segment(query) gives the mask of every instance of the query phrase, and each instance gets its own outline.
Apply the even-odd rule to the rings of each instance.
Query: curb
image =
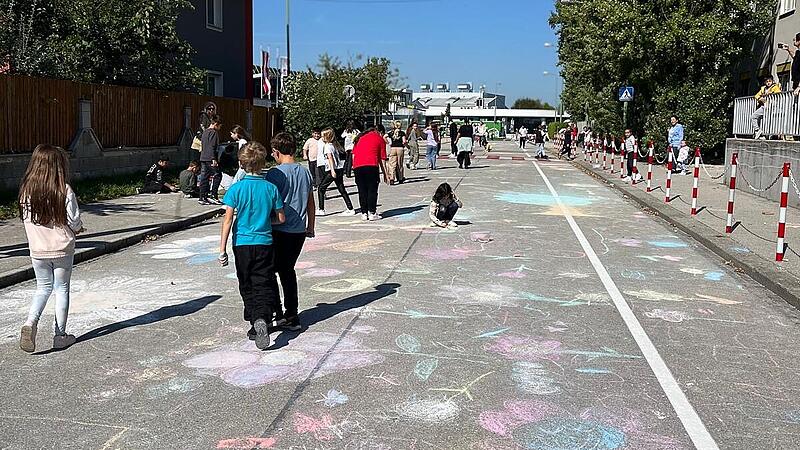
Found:
[[[736,243],[726,236],[715,231],[706,225],[687,216],[682,215],[677,211],[656,200],[650,195],[642,191],[630,189],[629,185],[621,181],[615,180],[595,171],[590,165],[575,160],[571,163],[580,170],[589,175],[602,180],[607,184],[614,187],[644,208],[653,212],[659,217],[691,237],[700,244],[723,259],[726,265],[730,265],[736,270],[744,273],[794,307],[800,310],[800,285],[796,277],[776,266],[773,262],[753,253],[747,253],[743,254],[730,251],[729,248]]]
[[[208,211],[170,222],[156,223],[150,228],[106,242],[98,244],[90,248],[76,250],[73,264],[84,262],[141,243],[148,236],[158,236],[179,231],[212,218],[224,212],[220,207]],[[23,267],[0,273],[0,289],[36,278],[31,264]]]

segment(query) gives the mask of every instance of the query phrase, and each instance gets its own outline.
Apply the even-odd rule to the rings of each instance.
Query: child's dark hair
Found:
[[[158,162],[169,162],[169,158],[167,155],[163,154],[161,154],[158,159]]]
[[[294,155],[296,151],[296,142],[292,135],[286,132],[280,132],[273,137],[270,142],[270,145],[272,149],[276,150],[283,155]]]
[[[252,139],[243,127],[239,125],[236,125],[232,128],[231,133],[238,135],[240,139],[243,139],[249,142]]]
[[[192,168],[192,167],[196,168],[199,167],[199,162],[195,160],[193,160],[189,162],[188,167]]]
[[[433,197],[433,201],[437,203],[453,194],[453,190],[449,184],[445,182],[445,183],[440,184],[435,193]]]

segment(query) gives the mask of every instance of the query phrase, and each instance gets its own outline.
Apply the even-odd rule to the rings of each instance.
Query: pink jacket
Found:
[[[31,221],[28,213],[24,211],[23,219],[30,251],[31,258],[40,259],[51,259],[60,258],[74,253],[75,245],[75,233],[83,227],[76,197],[71,187],[67,184],[66,191],[67,227],[52,225],[37,225]]]

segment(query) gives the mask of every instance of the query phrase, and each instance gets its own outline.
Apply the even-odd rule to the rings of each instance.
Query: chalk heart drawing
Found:
[[[496,306],[510,307],[517,306],[517,302],[512,299],[519,298],[519,293],[508,287],[499,285],[487,285],[477,289],[466,286],[449,285],[442,287],[439,296],[451,299],[452,304],[465,305]]]
[[[612,412],[599,408],[588,408],[576,415],[552,403],[536,400],[513,400],[505,402],[502,409],[485,411],[479,415],[478,424],[498,438],[501,445],[510,441],[516,444],[516,448],[541,450],[568,449],[599,450],[612,450],[625,448],[656,450],[677,450],[687,448],[679,440],[646,431],[649,427],[636,418],[636,412],[628,411]]]
[[[75,278],[71,281],[69,328],[71,333],[79,335],[106,324],[125,321],[150,313],[162,307],[180,304],[208,294],[197,290],[196,282],[191,280],[173,279],[159,279],[147,277],[107,276],[91,280]],[[18,318],[26,314],[35,291],[32,287],[8,290],[0,293],[0,324],[10,324],[0,326],[0,342],[15,340],[19,332]],[[42,320],[47,320],[48,312]]]
[[[401,418],[409,420],[416,423],[431,424],[436,424],[454,421],[458,416],[460,412],[460,408],[455,402],[450,399],[444,398],[430,398],[426,399],[410,399],[397,405],[395,409]]]
[[[454,260],[465,260],[471,257],[475,252],[475,250],[456,248],[448,248],[446,249],[427,249],[418,251],[417,254],[431,260],[439,260],[443,261]]]
[[[217,259],[219,250],[219,235],[176,240],[169,243],[158,245],[152,249],[139,252],[139,254],[146,255],[150,255],[152,259],[163,260],[169,260],[186,259],[188,264],[192,265],[208,263]]]
[[[374,285],[373,282],[365,279],[339,279],[317,284],[311,287],[311,290],[318,292],[329,293],[344,293],[362,291]]]
[[[501,201],[514,204],[518,204],[544,206],[557,206],[558,204],[553,196],[549,194],[523,193],[518,192],[505,192],[495,195],[495,199]],[[559,196],[563,205],[569,207],[581,207],[590,205],[599,198],[595,198],[584,197],[565,195]]]
[[[679,311],[669,310],[655,309],[644,314],[649,318],[656,319],[661,319],[668,322],[675,323],[680,323],[685,320],[690,319],[690,316],[685,313]]]
[[[314,373],[314,379],[331,374],[369,366],[380,363],[384,360],[383,356],[361,344],[360,340],[349,336],[344,337],[337,344],[338,334],[318,332],[308,332],[302,334],[292,341],[291,349],[282,349],[265,352],[257,350],[251,341],[221,347],[216,350],[195,356],[184,361],[182,365],[195,369],[201,374],[218,375],[225,383],[242,388],[252,388],[278,382],[300,382],[308,377],[330,349],[336,346],[335,350],[328,354],[324,362]]]

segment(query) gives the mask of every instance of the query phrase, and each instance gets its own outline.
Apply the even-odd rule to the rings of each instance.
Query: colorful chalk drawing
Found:
[[[223,346],[213,351],[201,354],[183,361],[184,366],[195,369],[200,374],[219,376],[225,383],[242,388],[251,388],[278,382],[286,382],[295,383],[304,381],[313,371],[313,378],[319,378],[331,374],[371,366],[382,362],[385,358],[375,351],[363,346],[359,339],[349,336],[341,337],[337,334],[320,332],[307,332],[301,334],[292,341],[291,349],[281,349],[263,352],[255,348],[254,344],[247,340],[234,344]],[[325,361],[319,365],[324,357]]]
[[[569,307],[585,305],[589,305],[591,303],[583,300],[575,299],[569,299],[569,300],[544,297],[536,294],[523,292],[521,295],[524,299],[532,302],[541,303],[550,303],[558,305],[560,307]]]
[[[302,277],[318,278],[331,277],[337,276],[345,273],[341,270],[333,268],[323,268],[313,267],[315,268],[310,268],[304,271]]]
[[[611,242],[617,243],[625,247],[638,248],[642,247],[642,241],[635,239],[623,238],[625,239],[612,239]]]
[[[486,332],[481,334],[474,337],[479,339],[496,337],[510,330],[512,328],[507,327]]]
[[[583,356],[588,361],[604,358],[611,359],[640,359],[641,356],[621,353],[608,347],[602,347],[598,350],[579,350],[563,349],[561,341],[549,340],[539,340],[527,337],[509,335],[500,337],[484,346],[485,350],[502,356],[511,360],[535,362],[544,361],[559,361],[562,356]]]
[[[494,240],[490,232],[471,232],[470,235],[470,239],[472,242],[483,243],[488,243]]]
[[[419,352],[421,348],[421,344],[418,339],[410,335],[406,334],[401,334],[396,338],[395,342],[398,347],[408,353],[415,353]]]
[[[520,192],[504,192],[495,195],[495,199],[501,201],[514,204],[519,204],[543,206],[557,206],[558,203],[552,195],[548,194],[522,193]],[[566,195],[560,195],[561,204],[568,207],[579,207],[588,206],[600,199],[596,197],[592,198]]]
[[[683,257],[679,257],[668,255],[637,255],[638,258],[646,259],[653,262],[666,261],[675,262],[679,262],[683,260]]]
[[[343,439],[347,436],[364,432],[364,428],[356,421],[351,420],[348,418],[338,422],[333,419],[329,414],[323,414],[318,417],[297,412],[293,418],[293,426],[294,430],[298,435],[309,434],[318,441],[332,441],[335,439]]]
[[[319,399],[318,402],[324,402],[324,405],[330,408],[337,407],[335,406],[343,405],[348,402],[349,398],[347,395],[335,389],[330,389],[323,397],[320,401]]]
[[[460,408],[455,402],[450,399],[444,398],[430,398],[426,399],[410,399],[395,406],[395,409],[401,418],[408,420],[414,423],[435,424],[450,422],[454,421],[458,416],[460,412]]]
[[[667,248],[671,249],[684,248],[688,247],[688,244],[678,241],[672,241],[663,240],[659,241],[648,241],[648,245],[659,248]]]
[[[217,444],[216,449],[248,449],[246,450],[255,449],[273,449],[277,442],[274,438],[249,437],[249,438],[228,439],[220,440]]]
[[[75,275],[71,282],[70,309],[68,331],[77,336],[110,323],[122,322],[150,313],[163,307],[181,304],[210,294],[199,289],[195,280],[142,277],[116,276],[101,277],[94,280],[84,280]],[[36,291],[34,282],[30,282],[0,293],[0,324],[9,324],[0,326],[0,343],[18,339],[19,328],[18,319],[27,315],[31,299]],[[52,313],[52,308],[47,308],[41,321],[48,320]]]
[[[373,286],[373,282],[365,279],[338,279],[313,285],[310,289],[317,292],[328,293],[345,293],[361,291]]]
[[[475,250],[464,249],[460,248],[450,248],[448,249],[427,249],[418,251],[417,254],[432,260],[448,261],[451,260],[465,260],[471,257],[475,252]]]
[[[737,253],[751,253],[751,251],[749,248],[745,247],[734,246],[729,248],[731,249],[731,250]]]
[[[373,249],[377,250],[382,248],[383,240],[377,239],[364,239],[366,240],[349,241],[339,242],[330,244],[326,247],[341,252],[362,253]]]
[[[433,373],[438,367],[438,359],[431,358],[429,359],[425,359],[418,361],[415,367],[414,372],[418,379],[422,381],[427,381]]]
[[[519,294],[509,287],[498,285],[486,285],[479,289],[475,289],[467,286],[453,285],[441,286],[439,296],[451,299],[453,304],[462,305],[473,305],[503,307],[509,307],[518,306],[518,302],[513,299],[519,298]]]
[[[176,240],[169,243],[157,245],[152,249],[139,252],[142,255],[150,255],[152,259],[163,260],[167,260],[186,259],[188,264],[192,265],[208,263],[217,260],[219,253],[219,245],[220,239],[219,235],[212,235],[203,237],[183,239]]]
[[[535,270],[524,265],[519,266],[519,267],[503,272],[497,274],[497,276],[507,278],[518,279],[527,277],[526,271],[533,271]]]
[[[693,275],[704,275],[705,280],[714,281],[720,281],[725,274],[720,271],[707,271],[699,269],[693,268],[680,268],[681,272]]]
[[[681,268],[680,271],[688,274],[695,275],[701,275],[705,273],[704,271],[700,269],[690,268]]]
[[[656,318],[661,319],[668,322],[676,323],[680,323],[689,318],[690,318],[686,313],[678,311],[666,310],[659,309],[655,309],[644,314],[649,318]]]
[[[496,448],[496,445],[511,444],[515,448],[538,450],[574,449],[591,450],[612,450],[626,448],[656,450],[677,450],[686,448],[682,442],[674,438],[656,434],[648,431],[649,427],[631,411],[610,411],[600,408],[588,408],[575,415],[561,406],[538,400],[513,400],[505,402],[502,409],[485,411],[480,414],[478,422],[481,427],[494,435],[496,439],[487,441],[484,448]]]
[[[699,301],[703,301],[715,303],[723,305],[730,305],[741,304],[741,302],[724,298],[703,294],[696,293],[694,298],[692,297],[687,297],[677,294],[665,293],[649,290],[642,290],[638,291],[625,291],[624,294],[637,298],[641,300],[652,301],[684,302]]]
[[[541,395],[546,395],[558,393],[561,389],[556,382],[549,374],[542,364],[523,361],[518,361],[513,364],[511,374],[511,379],[520,390],[530,394]]]
[[[704,275],[704,279],[711,281],[720,281],[724,274],[723,272],[713,271],[714,272],[709,272]]]

